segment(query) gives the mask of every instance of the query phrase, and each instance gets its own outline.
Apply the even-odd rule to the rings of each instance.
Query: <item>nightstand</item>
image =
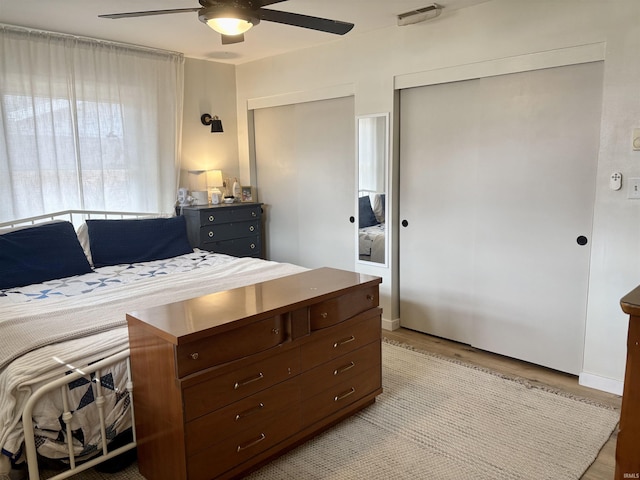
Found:
[[[259,258],[263,257],[262,238],[262,203],[234,203],[229,204],[183,207],[182,214],[186,219],[188,239],[192,247],[239,257],[254,257]]]

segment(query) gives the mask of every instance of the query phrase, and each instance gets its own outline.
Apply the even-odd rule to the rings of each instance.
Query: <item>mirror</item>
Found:
[[[382,114],[357,116],[357,160],[358,182],[358,261],[386,265],[387,261],[387,231],[385,215],[387,210],[387,176],[388,154],[388,113]]]

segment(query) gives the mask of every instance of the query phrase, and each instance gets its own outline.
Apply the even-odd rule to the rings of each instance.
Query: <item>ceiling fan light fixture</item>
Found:
[[[240,35],[259,23],[259,19],[249,12],[236,8],[214,8],[203,8],[199,13],[199,19],[205,23],[211,28],[220,34],[229,36]]]
[[[230,18],[213,18],[206,22],[209,27],[221,34],[226,35],[237,35],[242,34],[249,30],[254,24],[250,22],[242,19]]]

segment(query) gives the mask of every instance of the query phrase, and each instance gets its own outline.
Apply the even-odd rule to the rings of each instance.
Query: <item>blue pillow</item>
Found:
[[[370,198],[367,194],[367,196],[359,197],[359,228],[362,228],[378,224],[378,222],[371,206]]]
[[[73,225],[66,221],[58,221],[12,231],[0,236],[0,289],[5,289],[40,283],[50,280],[74,276],[91,272],[92,270],[76,235]]]
[[[143,262],[169,258],[193,252],[187,237],[186,222],[183,216],[168,218],[159,218],[128,220],[86,220],[92,259],[95,267]]]

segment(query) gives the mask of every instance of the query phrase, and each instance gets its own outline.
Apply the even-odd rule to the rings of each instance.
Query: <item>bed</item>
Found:
[[[386,247],[385,240],[386,225],[385,227],[385,194],[361,192],[359,198],[359,221],[358,238],[359,260],[385,264]]]
[[[130,377],[128,339],[125,314],[132,310],[181,300],[305,271],[302,267],[251,258],[238,258],[190,248],[183,217],[161,217],[132,212],[124,213],[66,211],[0,225],[0,385],[3,393],[0,399],[0,478],[7,479],[12,465],[27,460],[29,479],[39,479],[37,456],[64,461],[68,467],[52,478],[66,478],[136,447],[132,405],[135,389]],[[123,445],[117,441],[129,432],[132,438]]]

